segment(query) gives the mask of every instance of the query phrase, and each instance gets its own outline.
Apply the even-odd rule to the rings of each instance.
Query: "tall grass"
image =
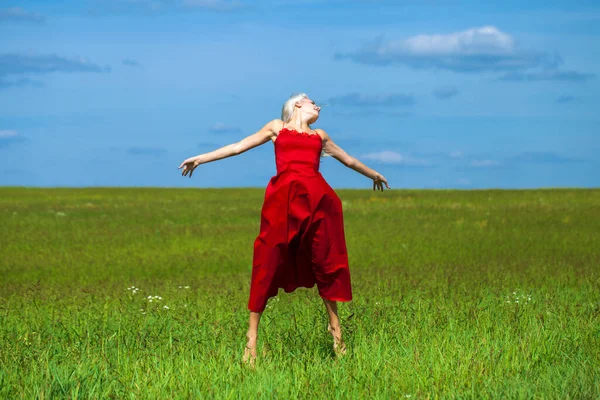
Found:
[[[241,365],[248,320],[248,301],[253,241],[258,233],[264,189],[72,189],[0,188],[0,398],[466,398],[528,398],[592,399],[600,396],[600,190],[535,190],[427,191],[395,189],[381,193],[368,190],[337,190],[342,201],[354,296],[353,302],[338,304],[348,353],[342,358],[334,357],[325,308],[315,288],[280,294],[270,300],[259,327],[258,358],[254,371]]]

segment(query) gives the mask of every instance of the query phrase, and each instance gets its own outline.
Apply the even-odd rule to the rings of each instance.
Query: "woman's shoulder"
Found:
[[[325,140],[329,140],[329,136],[325,130],[318,128],[314,128],[314,131],[321,135],[321,137]]]
[[[284,124],[283,120],[277,118],[277,119],[270,120],[268,124],[273,132],[278,132],[283,128]]]

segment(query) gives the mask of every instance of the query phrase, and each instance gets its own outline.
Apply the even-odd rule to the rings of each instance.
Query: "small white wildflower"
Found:
[[[158,298],[160,300],[162,300],[162,297],[158,296],[155,297]]]
[[[178,288],[180,289],[184,286],[179,285]]]
[[[183,288],[187,289],[190,289],[190,286],[186,286]]]
[[[168,311],[169,308],[166,304],[165,306],[164,304],[163,309],[167,309]]]
[[[148,302],[153,302],[153,299],[149,299]]]
[[[149,295],[147,298],[150,299],[152,299],[152,296]]]

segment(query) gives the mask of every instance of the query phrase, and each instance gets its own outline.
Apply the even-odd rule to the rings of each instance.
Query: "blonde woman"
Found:
[[[333,348],[337,356],[346,352],[337,310],[337,301],[347,302],[352,300],[351,283],[344,232],[341,200],[319,172],[320,157],[330,155],[348,167],[373,180],[373,190],[383,190],[383,184],[390,189],[385,177],[366,166],[336,145],[328,134],[322,129],[312,129],[310,125],[318,119],[321,108],[303,92],[290,97],[283,105],[281,119],[273,119],[257,132],[237,142],[207,153],[186,159],[179,167],[182,171],[182,175],[191,177],[194,170],[198,165],[237,155],[270,141],[274,144],[277,173],[268,183],[261,212],[260,232],[254,242],[254,248],[250,292],[248,306],[250,313],[247,342],[242,361],[253,366],[255,361],[259,321],[269,298],[276,296],[280,287],[289,293],[300,287],[312,288],[315,284],[327,310],[329,320],[327,328],[333,338]]]

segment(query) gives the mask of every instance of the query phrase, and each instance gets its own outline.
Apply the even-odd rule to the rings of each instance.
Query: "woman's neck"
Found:
[[[301,116],[297,115],[291,119],[286,123],[301,130],[302,131],[310,131],[311,129],[309,125],[304,121],[302,121]]]

